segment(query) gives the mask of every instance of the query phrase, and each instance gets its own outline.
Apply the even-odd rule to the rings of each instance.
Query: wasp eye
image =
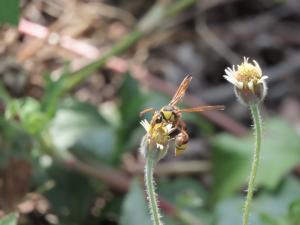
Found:
[[[161,123],[162,121],[162,116],[158,116],[156,119],[156,123]]]

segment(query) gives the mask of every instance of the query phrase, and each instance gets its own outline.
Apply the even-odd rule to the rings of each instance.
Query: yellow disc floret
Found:
[[[243,63],[242,64],[238,66],[238,70],[236,72],[236,80],[243,83],[243,87],[247,87],[250,82],[252,82],[256,85],[261,78],[262,76],[261,70],[257,63],[254,63],[257,65],[254,65],[250,63],[248,63],[248,59],[245,59]],[[256,62],[255,60],[254,62]]]

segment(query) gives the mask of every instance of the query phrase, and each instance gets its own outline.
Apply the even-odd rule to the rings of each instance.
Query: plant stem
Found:
[[[66,83],[64,90],[65,92],[73,88],[79,84],[85,79],[91,75],[94,71],[103,67],[108,60],[109,59],[113,56],[120,54],[123,52],[139,40],[143,35],[143,33],[138,31],[134,31],[125,37],[119,42],[114,46],[112,47],[110,51],[109,51],[93,62],[74,72],[70,78]]]
[[[155,163],[152,157],[151,156],[147,156],[149,157],[146,157],[145,174],[145,183],[147,195],[148,198],[150,211],[152,219],[154,225],[162,225],[160,218],[159,207],[158,209],[157,199],[155,191],[155,186],[153,176],[153,172]]]
[[[144,36],[152,32],[159,27],[160,27],[164,20],[169,17],[174,16],[189,7],[196,3],[199,0],[179,0],[174,3],[173,2],[168,5],[163,4],[159,2],[149,11],[137,26],[135,30],[126,36],[113,46],[109,51],[93,62],[76,71],[71,74],[70,79],[66,83],[61,94],[63,94],[76,86],[98,69],[101,69],[111,57],[121,54],[137,42]]]
[[[180,0],[175,3],[171,3],[171,6],[169,7],[167,7],[166,15],[169,16],[174,16],[176,15],[185,9],[196,3],[199,0]]]
[[[254,124],[255,145],[254,153],[253,158],[248,186],[248,190],[246,200],[244,205],[243,218],[243,225],[248,225],[249,221],[249,215],[250,207],[253,195],[253,193],[257,171],[259,164],[260,155],[261,143],[262,123],[258,104],[253,104],[255,105],[250,105],[250,108]]]

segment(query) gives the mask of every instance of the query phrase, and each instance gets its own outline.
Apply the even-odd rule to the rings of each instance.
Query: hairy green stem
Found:
[[[253,197],[253,193],[255,184],[255,181],[259,164],[260,154],[261,145],[262,123],[258,104],[253,104],[255,105],[250,105],[250,108],[254,124],[255,145],[254,153],[253,158],[248,186],[248,188],[246,200],[244,205],[243,218],[243,225],[248,225],[249,223],[249,215],[251,202]]]
[[[154,225],[161,225],[163,224],[160,219],[161,216],[160,215],[158,206],[157,199],[155,191],[155,186],[154,182],[153,173],[155,163],[152,157],[151,156],[147,156],[149,157],[146,157],[145,174],[145,183],[146,189],[149,205],[151,215],[152,219]]]

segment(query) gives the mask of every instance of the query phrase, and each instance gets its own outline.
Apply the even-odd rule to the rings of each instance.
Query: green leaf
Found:
[[[119,91],[119,95],[121,100],[119,107],[121,120],[121,123],[118,129],[118,140],[114,152],[113,161],[115,162],[119,161],[121,153],[125,149],[129,149],[128,145],[131,138],[132,133],[139,125],[139,112],[142,111],[145,100],[144,96],[140,92],[137,81],[132,78],[129,74],[126,74],[122,85]]]
[[[129,74],[127,74],[119,91],[119,95],[121,99],[121,103],[119,107],[120,112],[122,121],[121,128],[126,131],[131,131],[133,127],[134,128],[138,126],[137,120],[138,121],[139,119],[139,112],[143,109],[143,105],[145,101],[145,97],[141,92],[138,85],[137,81],[132,78]]]
[[[291,222],[291,224],[300,224],[300,195],[299,198],[291,203],[289,207],[288,217]]]
[[[29,157],[31,148],[32,148],[33,142],[32,138],[21,128],[19,124],[13,121],[9,121],[4,119],[5,118],[0,117],[0,144],[1,148],[0,161],[0,167],[6,166],[10,158],[13,157],[19,158],[26,159]]]
[[[2,81],[0,81],[0,100],[4,102],[5,104],[9,104],[9,103],[11,100],[11,98],[9,94],[4,86]]]
[[[18,215],[18,213],[11,213],[5,216],[1,219],[0,220],[0,225],[17,225]]]
[[[41,107],[40,103],[36,99],[29,97],[26,98],[18,100],[15,100],[11,101],[6,110],[5,115],[7,119],[15,119],[15,116],[19,118],[22,126],[26,131],[32,134],[36,134],[40,132],[47,126],[49,122],[49,118],[46,114],[41,111]]]
[[[0,23],[5,24],[7,23],[13,25],[18,25],[20,13],[20,4],[19,0],[1,0],[0,3]]]
[[[159,107],[164,104],[159,105],[154,103],[160,102],[166,100],[162,96],[155,93],[150,93],[147,95],[142,93],[136,80],[132,78],[129,74],[125,74],[123,83],[120,89],[118,94],[121,101],[119,106],[120,118],[121,122],[117,130],[117,143],[115,147],[113,161],[118,162],[123,151],[127,149],[136,149],[136,147],[139,143],[142,137],[142,132],[137,128],[141,128],[139,121],[142,119],[139,115],[142,110],[149,107]],[[149,113],[147,118],[151,120],[151,114]]]
[[[25,130],[32,134],[36,134],[40,132],[47,126],[49,122],[49,118],[46,114],[41,111],[41,107],[40,103],[36,100],[32,98],[25,98],[24,101],[20,111],[19,114],[21,118],[22,124]]]
[[[94,224],[92,223],[88,223],[87,220],[89,213],[90,208],[95,198],[96,194],[94,186],[91,179],[77,172],[70,170],[66,170],[66,168],[58,164],[54,164],[54,165],[45,170],[35,171],[35,180],[38,185],[42,185],[50,181],[54,183],[54,187],[49,190],[44,194],[48,199],[51,205],[52,210],[59,218],[60,224]]]
[[[179,178],[177,179],[172,181],[168,180],[162,180],[159,182],[158,191],[160,194],[162,196],[170,202],[175,204],[177,208],[183,208],[188,209],[186,208],[195,209],[199,210],[198,209],[204,206],[204,204],[207,198],[208,197],[206,192],[199,182],[193,179],[189,178]]]
[[[269,192],[265,191],[256,197],[252,202],[250,220],[249,224],[262,225],[273,225],[294,224],[287,221],[291,221],[291,218],[287,218],[287,215],[289,215],[291,205],[294,203],[295,199],[299,199],[300,193],[300,183],[297,179],[293,178],[288,178],[281,187],[280,190]],[[244,198],[240,197],[233,197],[222,200],[217,206],[216,211],[216,225],[223,225],[242,224],[242,210],[244,202]]]
[[[51,76],[51,74],[47,74],[44,76],[45,86],[45,94],[41,102],[42,108],[43,111],[46,112],[49,117],[53,117],[54,116],[58,106],[58,103],[62,94],[64,90],[65,84],[67,80],[69,77],[70,72],[69,71],[69,65],[67,62],[62,73],[57,80],[53,80]]]
[[[134,180],[131,185],[130,190],[125,199],[123,204],[121,216],[120,221],[120,225],[152,225],[149,212],[148,211],[144,193],[140,187],[138,180]]]
[[[287,124],[283,121],[278,119],[272,119],[264,124],[264,128],[262,141],[261,158],[256,181],[257,186],[261,186],[270,189],[274,189],[279,183],[283,176],[289,172],[292,168],[300,162],[300,139],[298,134]],[[252,154],[254,143],[254,139],[252,135],[245,138],[239,138],[226,134],[221,134],[216,137],[214,141],[214,146],[215,146],[213,155],[215,183],[214,188],[214,196],[217,199],[227,196],[240,189],[247,181],[250,170],[250,166],[252,158]]]
[[[50,128],[50,132],[54,143],[57,149],[64,153],[68,150],[72,149],[73,152],[80,157],[84,157],[87,159],[106,160],[110,159],[115,142],[115,133],[113,129],[97,111],[95,107],[86,103],[82,103],[71,100],[69,100],[58,110]]]
[[[158,184],[158,192],[160,196],[167,200],[178,210],[178,214],[180,218],[180,224],[210,224],[211,220],[210,213],[207,212],[206,207],[206,202],[208,197],[208,193],[206,191],[199,182],[191,178],[183,177],[172,181],[168,179],[160,180]],[[191,222],[193,221],[197,221],[197,223]],[[201,221],[205,221],[204,223]]]

